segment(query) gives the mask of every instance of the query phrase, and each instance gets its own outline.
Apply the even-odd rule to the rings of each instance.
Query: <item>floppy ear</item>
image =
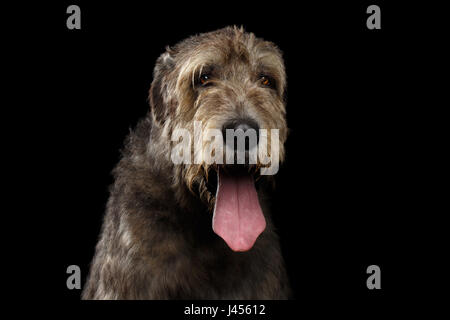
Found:
[[[167,98],[164,97],[163,93],[167,90],[168,80],[168,76],[170,72],[173,68],[175,64],[173,59],[169,52],[170,48],[167,48],[167,52],[164,53],[157,59],[153,74],[153,79],[150,90],[149,95],[150,106],[153,119],[163,125],[168,113]]]

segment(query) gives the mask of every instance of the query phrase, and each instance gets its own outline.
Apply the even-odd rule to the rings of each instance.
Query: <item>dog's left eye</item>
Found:
[[[274,86],[274,82],[272,78],[268,76],[264,75],[261,75],[259,81],[260,79],[260,83],[264,86],[273,88]]]

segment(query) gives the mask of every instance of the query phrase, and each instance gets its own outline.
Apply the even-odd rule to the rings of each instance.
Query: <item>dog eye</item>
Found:
[[[210,79],[210,75],[208,74],[202,74],[199,79],[199,81],[201,85],[205,85]]]
[[[261,75],[260,78],[260,83],[264,86],[273,88],[274,86],[274,82],[270,77],[265,75]]]

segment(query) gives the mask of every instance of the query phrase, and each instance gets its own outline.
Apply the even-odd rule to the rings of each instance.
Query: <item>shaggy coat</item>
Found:
[[[248,83],[249,89],[253,94],[246,94],[248,111],[253,105],[264,104],[259,100],[250,101],[252,96],[265,98],[270,104],[271,112],[255,114],[261,126],[281,128],[280,140],[284,143],[287,130],[285,120],[284,101],[285,77],[280,52],[274,45],[236,28],[227,28],[193,37],[170,49],[158,59],[150,92],[151,111],[127,137],[120,162],[113,171],[115,181],[111,188],[101,233],[87,282],[82,295],[82,299],[287,299],[290,291],[278,240],[268,211],[268,196],[272,187],[271,179],[261,178],[258,182],[258,198],[268,225],[249,252],[233,252],[211,227],[211,206],[215,202],[214,193],[208,190],[204,167],[174,165],[169,158],[171,147],[170,134],[175,127],[190,125],[196,116],[186,106],[202,108],[200,99],[208,93],[192,90],[199,67],[193,59],[203,46],[230,48],[225,54],[228,60],[216,61],[219,65],[228,65],[232,56],[240,50],[238,56],[243,68],[255,68],[253,53],[265,50],[274,56],[268,63],[272,63],[274,84],[273,88],[267,89]],[[219,124],[222,119],[210,114],[208,118]],[[233,86],[234,81],[230,72],[226,85]],[[231,114],[235,110],[229,109],[224,113]],[[227,95],[225,87],[220,94]],[[204,53],[199,60],[205,60]]]

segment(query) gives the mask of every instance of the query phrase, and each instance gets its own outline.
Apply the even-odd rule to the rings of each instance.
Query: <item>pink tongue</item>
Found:
[[[219,171],[218,180],[218,185],[213,220],[213,229],[216,234],[223,238],[230,248],[234,251],[246,251],[252,248],[258,236],[264,231],[266,224],[259,202],[253,179],[250,175],[239,175],[233,176],[225,174],[223,171]]]

